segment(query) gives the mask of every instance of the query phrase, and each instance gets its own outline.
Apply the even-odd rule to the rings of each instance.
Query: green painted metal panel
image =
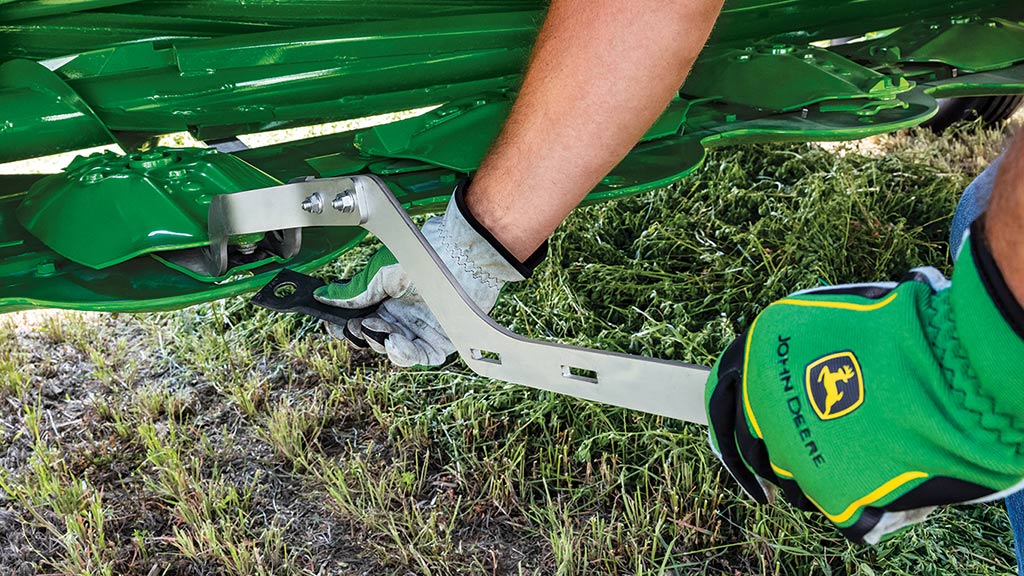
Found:
[[[57,76],[40,64],[26,60],[13,60],[0,64],[0,159],[11,159],[38,156],[83,148],[115,141],[105,124],[79,95]]]
[[[477,15],[406,20],[389,27],[384,34],[362,23],[269,34],[247,34],[162,47],[153,42],[92,51],[61,63],[55,72],[84,102],[88,102],[109,131],[157,133],[191,130],[202,138],[220,138],[237,134],[370,115],[434,104],[516,84],[536,28],[536,12],[512,12],[486,20]],[[30,144],[23,134],[0,132],[0,162],[21,158],[43,147],[57,152],[66,145],[57,136],[41,137]],[[8,94],[11,100],[0,98],[0,109],[17,105],[16,94]],[[106,143],[110,139],[104,136],[89,144]]]
[[[1016,0],[726,0],[721,16],[710,41],[710,45],[725,44],[733,45],[768,39],[801,43],[819,40],[859,36],[867,32],[886,30],[903,26],[910,22],[945,16],[976,14],[1000,14],[1021,17],[1024,7]]]
[[[454,101],[434,110],[416,117],[371,128],[356,134],[353,145],[364,155],[379,158],[397,158],[413,160],[465,173],[475,170],[498,133],[514,102],[515,93],[509,92],[486,93],[466,99]],[[677,97],[647,133],[641,138],[641,142],[676,135],[681,131],[690,102]],[[317,157],[312,165],[326,167],[328,157]],[[328,156],[334,159],[346,156],[344,152]]]
[[[911,85],[900,75],[883,74],[846,59],[831,51],[810,46],[800,47],[783,44],[763,44],[743,49],[722,49],[706,51],[695,66],[690,77],[681,89],[683,93],[705,98],[717,97],[733,103],[773,111],[789,111],[827,100],[871,99],[876,100],[894,100],[897,95],[910,89]]]
[[[2,50],[31,44],[38,53],[21,53],[17,56],[45,57],[113,46],[124,42],[152,40],[158,32],[164,38],[221,36],[216,27],[259,26],[283,29],[329,24],[375,21],[383,22],[414,18],[543,9],[546,4],[543,0],[501,0],[486,2],[443,0],[424,2],[409,0],[265,0],[257,3],[240,0],[144,0],[104,10],[81,13],[64,18],[56,17],[35,19],[22,25],[0,26],[0,60],[9,57]],[[909,22],[940,16],[989,12],[1020,17],[1023,8],[1014,0],[727,0],[712,39],[712,44],[734,44],[779,37],[803,43],[813,40],[859,35],[865,32],[899,27]],[[5,34],[16,34],[17,42],[3,41]],[[41,41],[31,41],[33,35],[41,36]]]
[[[85,12],[77,14],[11,22],[0,21],[0,60],[23,58],[40,60],[123,46],[132,43],[156,43],[160,46],[168,46],[176,42],[273,30],[283,30],[285,27],[244,23],[221,22],[192,18],[187,16],[156,18],[131,14],[110,14],[95,12]]]
[[[106,268],[144,254],[164,250],[178,250],[208,245],[207,215],[211,196],[278,185],[278,181],[230,155],[218,154],[214,149],[162,149],[125,156],[112,152],[77,158],[63,173],[42,179],[31,188],[17,210],[18,220],[28,232],[64,258],[95,269]]]
[[[264,0],[257,2],[246,0],[146,0],[123,8],[124,12],[155,17],[175,17],[182,14],[219,21],[243,22],[282,25],[297,27],[320,23],[369,22],[473,14],[500,13],[519,10],[536,10],[546,5],[546,0],[277,0]]]
[[[23,0],[10,2],[0,3],[0,21],[8,21],[23,20],[38,17],[97,9],[126,4],[137,1],[138,0]]]
[[[916,22],[902,28],[885,37],[870,41],[838,47],[837,51],[851,58],[890,64],[923,63],[940,63],[955,67],[962,72],[974,72],[1001,69],[1024,60],[1024,25],[1001,18],[985,18],[974,16]]]

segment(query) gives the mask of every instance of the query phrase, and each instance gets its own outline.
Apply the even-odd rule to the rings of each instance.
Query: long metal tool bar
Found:
[[[708,367],[527,339],[495,323],[469,298],[384,182],[373,176],[356,176],[311,181],[214,197],[210,210],[211,238],[223,239],[236,235],[313,226],[361,226],[376,235],[391,250],[413,280],[419,292],[457,348],[464,362],[475,372],[486,377],[691,422],[706,424],[703,400]]]

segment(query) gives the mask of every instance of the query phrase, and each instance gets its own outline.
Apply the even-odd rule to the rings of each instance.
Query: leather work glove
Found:
[[[712,369],[706,395],[712,448],[745,491],[761,504],[769,501],[777,486],[788,501],[805,510],[819,510],[851,541],[872,543],[926,517],[937,505],[989,501],[1021,489],[1024,476],[1024,311],[1014,298],[988,250],[976,222],[973,241],[966,237],[951,283],[933,268],[916,269],[899,284],[853,284],[798,292],[769,306],[755,320],[747,333],[731,345]]]
[[[313,297],[326,304],[351,309],[364,309],[379,304],[375,312],[350,320],[344,326],[328,325],[331,333],[359,348],[370,348],[379,354],[386,354],[392,362],[400,366],[435,366],[443,364],[456,348],[416,290],[414,285],[390,250],[382,248],[372,257],[367,266],[346,283],[329,284],[316,290]],[[466,292],[485,313],[492,309],[505,282],[525,280],[546,254],[546,243],[524,263],[518,262],[470,213],[463,199],[469,181],[463,181],[456,188],[444,215],[430,218],[421,229],[423,234]]]

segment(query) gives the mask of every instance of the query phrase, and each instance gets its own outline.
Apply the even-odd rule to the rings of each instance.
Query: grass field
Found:
[[[872,548],[847,545],[824,521],[784,505],[757,508],[745,499],[709,453],[704,428],[473,377],[461,364],[437,371],[400,370],[332,340],[312,320],[268,314],[236,299],[165,314],[116,316],[44,312],[0,318],[0,573],[90,575],[415,574],[1000,574],[1013,572],[1012,538],[1001,504],[948,508],[889,543]],[[667,189],[578,211],[552,240],[550,257],[532,281],[509,288],[493,316],[523,335],[706,364],[770,302],[796,289],[830,283],[892,279],[923,263],[950,270],[946,229],[960,191],[1000,150],[1003,135],[969,126],[943,138],[919,130],[848,145],[747,146],[713,153],[699,173]],[[374,248],[369,244],[326,272],[333,277],[351,274]]]

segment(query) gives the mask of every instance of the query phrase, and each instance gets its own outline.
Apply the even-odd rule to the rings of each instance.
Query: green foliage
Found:
[[[705,169],[667,190],[592,207],[575,214],[552,246],[553,266],[544,267],[537,282],[516,288],[517,301],[502,308],[526,331],[562,338],[580,337],[621,350],[708,363],[737,331],[744,329],[765,305],[797,289],[844,282],[894,279],[924,262],[948,269],[947,245],[948,225],[960,192],[969,180],[966,175],[951,177],[930,166],[895,156],[874,158],[847,154],[842,157],[814,145],[782,147],[751,146],[710,155]],[[537,309],[565,310],[568,305],[576,314],[538,314]]]

